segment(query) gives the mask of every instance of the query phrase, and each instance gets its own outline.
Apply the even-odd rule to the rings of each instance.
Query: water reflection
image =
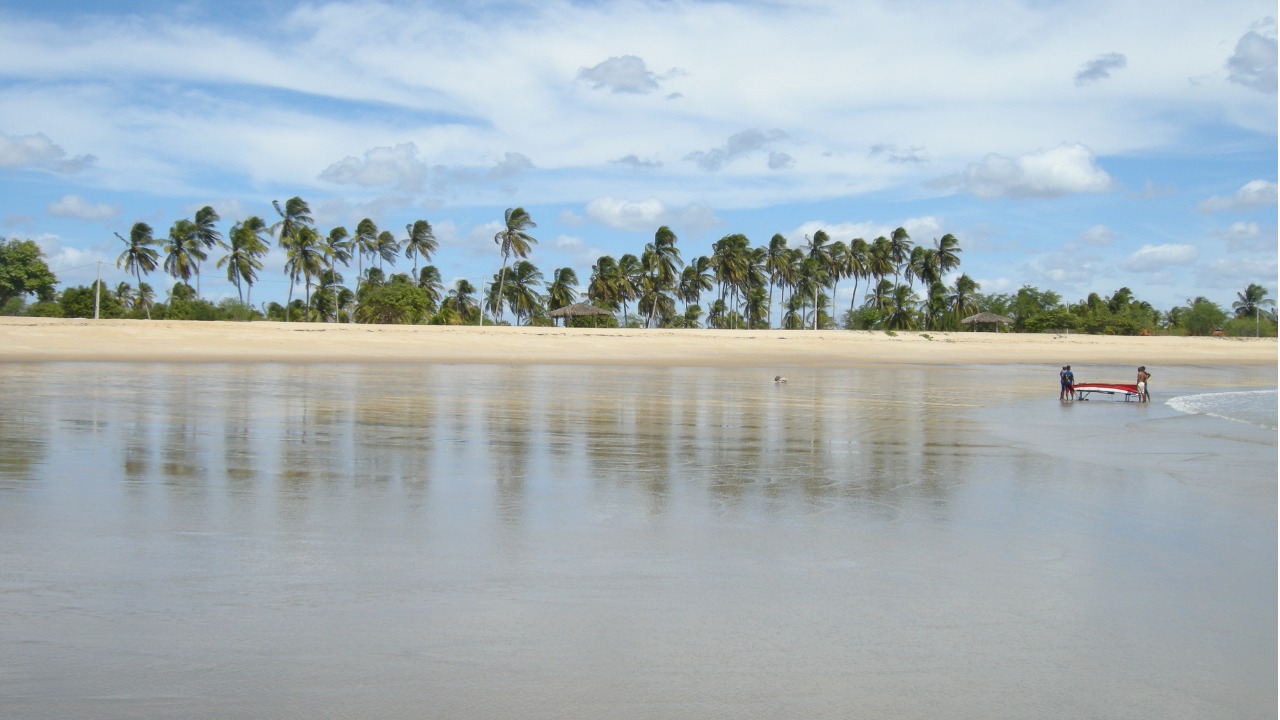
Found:
[[[1016,404],[1022,440],[995,432],[1008,408],[981,422],[973,398],[1003,391],[978,369],[876,368],[789,371],[790,384],[774,385],[771,371],[698,369],[315,365],[68,365],[12,365],[0,387],[0,596],[11,623],[0,623],[0,645],[8,650],[0,690],[23,717],[225,717],[227,707],[273,708],[275,717],[342,715],[483,717],[588,718],[657,714],[810,717],[855,717],[874,698],[883,716],[927,717],[957,702],[965,716],[988,717],[990,668],[1025,692],[1026,716],[1100,717],[1131,700],[1126,690],[1172,679],[1191,690],[1150,713],[1170,717],[1274,715],[1275,553],[1259,552],[1275,534],[1274,450],[1161,430],[1160,444],[1194,447],[1202,458],[1229,451],[1268,478],[1266,486],[1216,492],[1215,482],[1173,483],[1139,457],[1122,469],[1036,450],[1057,439],[1058,405]],[[1096,433],[1127,448],[1134,428],[1124,419]]]
[[[40,463],[57,466],[50,447],[83,447],[91,437],[118,462],[118,473],[98,472],[103,481],[164,484],[173,492],[222,492],[246,502],[268,487],[277,494],[279,512],[304,518],[313,495],[410,493],[425,502],[437,481],[491,496],[496,522],[517,525],[566,482],[589,482],[595,502],[607,504],[634,495],[654,518],[671,510],[673,501],[701,494],[710,512],[726,515],[801,511],[813,513],[915,502],[940,503],[984,447],[962,417],[966,404],[949,385],[925,370],[814,371],[780,387],[758,372],[696,369],[310,365],[67,366],[58,382],[66,390],[26,413],[0,419],[10,449],[4,460],[10,478]]]

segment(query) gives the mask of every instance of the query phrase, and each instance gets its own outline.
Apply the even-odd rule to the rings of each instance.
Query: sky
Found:
[[[432,261],[447,284],[461,277],[480,284],[502,266],[494,238],[507,208],[524,207],[537,224],[531,260],[549,280],[555,268],[572,267],[585,287],[598,256],[640,252],[662,224],[673,229],[684,260],[707,254],[721,236],[742,232],[757,246],[781,232],[794,247],[821,228],[834,240],[873,239],[901,226],[922,246],[949,232],[961,242],[961,268],[988,293],[1008,293],[1028,284],[1073,302],[1126,287],[1161,310],[1203,295],[1227,308],[1250,282],[1277,296],[1277,34],[1275,1],[999,0],[777,0],[726,2],[671,0],[328,2],[5,0],[0,18],[0,237],[37,240],[63,287],[134,280],[115,264],[134,222],[147,222],[159,237],[207,204],[219,211],[223,233],[248,216],[277,220],[272,200],[306,199],[322,232],[367,218],[400,237],[419,218],[430,222],[441,245]],[[287,297],[283,253],[271,251],[251,296],[255,303]],[[200,272],[200,292],[210,299],[237,296],[213,253]],[[146,280],[163,295],[172,282],[157,271]],[[837,302],[852,301],[853,284],[838,287]]]

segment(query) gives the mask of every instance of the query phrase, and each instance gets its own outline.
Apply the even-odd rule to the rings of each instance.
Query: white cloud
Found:
[[[1109,228],[1103,225],[1095,225],[1082,232],[1075,240],[1080,244],[1092,247],[1105,247],[1111,245],[1115,237],[1115,233]]]
[[[1277,184],[1264,180],[1259,179],[1248,182],[1232,195],[1228,196],[1213,196],[1200,203],[1198,207],[1201,213],[1245,210],[1267,206],[1277,203]]]
[[[1151,180],[1145,180],[1142,191],[1136,194],[1135,196],[1142,199],[1150,199],[1170,196],[1176,193],[1176,189],[1171,186],[1157,183]]]
[[[1251,31],[1240,38],[1233,53],[1226,62],[1230,81],[1256,91],[1273,95],[1277,93],[1277,40],[1274,28],[1263,32]]]
[[[517,176],[528,170],[535,169],[534,165],[530,159],[522,154],[513,152],[506,152],[503,158],[487,171],[486,178],[490,180],[506,180]]]
[[[1240,262],[1238,258],[1225,258],[1198,265],[1196,269],[1196,280],[1197,286],[1220,292],[1224,307],[1229,308],[1230,302],[1235,300],[1238,292],[1250,283],[1257,283],[1267,287],[1274,287],[1277,276],[1277,259],[1274,254],[1269,257],[1256,257],[1246,264]]]
[[[421,188],[426,178],[428,170],[427,165],[418,159],[418,151],[415,143],[407,142],[390,147],[375,147],[365,151],[363,159],[349,156],[331,165],[319,174],[320,179],[339,184],[371,187],[378,186],[389,186],[396,189],[412,191]]]
[[[933,240],[943,234],[941,222],[932,215],[914,218],[908,218],[897,224],[890,224],[871,222],[850,222],[832,223],[819,220],[806,222],[785,234],[790,245],[794,247],[804,244],[806,237],[812,237],[817,231],[822,230],[834,241],[838,240],[847,243],[854,239],[862,239],[870,243],[880,236],[888,237],[899,227],[904,228],[915,244],[931,247]]]
[[[643,170],[651,170],[663,167],[662,161],[643,159],[634,154],[629,154],[625,156],[609,162],[613,164],[623,165],[634,169]]]
[[[43,133],[21,136],[12,136],[0,131],[0,168],[32,168],[65,174],[76,173],[94,163],[96,159],[93,155],[83,155],[67,159],[67,153],[63,148],[53,143],[51,139]]]
[[[786,133],[778,129],[771,130],[767,132],[753,128],[734,134],[721,146],[705,151],[690,152],[684,159],[692,161],[702,169],[711,172],[720,170],[729,163],[741,158],[766,149],[773,143],[787,137]]]
[[[120,207],[109,205],[104,203],[92,204],[80,195],[69,194],[47,206],[47,212],[51,215],[58,217],[71,218],[88,221],[97,221],[106,220],[116,217],[120,211]]]
[[[575,236],[562,235],[557,237],[552,241],[551,246],[557,251],[570,257],[575,265],[579,268],[588,268],[595,264],[599,257],[608,253],[598,247],[586,244],[582,239]],[[579,281],[585,283],[587,278],[579,274]]]
[[[1277,246],[1276,226],[1272,226],[1265,231],[1257,222],[1236,222],[1218,234],[1232,254],[1262,252],[1274,252]]]
[[[938,180],[933,184],[943,187],[950,187],[980,198],[989,199],[1002,197],[1021,198],[1035,197],[1050,198],[1077,193],[1096,193],[1110,190],[1114,183],[1110,175],[1100,168],[1092,151],[1080,144],[1065,143],[1052,149],[1025,154],[1017,158],[1009,158],[992,152],[980,162],[971,164],[959,175]]]
[[[565,235],[561,235],[553,240],[552,245],[554,248],[563,252],[574,253],[581,251],[584,246],[582,239],[575,236]]]
[[[583,217],[570,209],[564,209],[558,214],[557,218],[558,222],[564,225],[575,227],[581,226],[586,221]]]
[[[1120,264],[1122,268],[1131,272],[1148,273],[1161,271],[1171,266],[1178,266],[1189,265],[1195,262],[1199,256],[1199,252],[1195,246],[1187,244],[1168,244],[1156,245],[1144,244],[1141,248],[1133,253]]]
[[[770,170],[778,170],[790,168],[795,165],[795,161],[793,157],[787,153],[776,151],[769,152],[768,166]]]
[[[1075,74],[1075,85],[1081,86],[1097,82],[1110,77],[1112,72],[1126,67],[1127,60],[1124,54],[1112,52],[1097,57],[1085,63],[1083,67]]]
[[[878,143],[871,146],[867,157],[873,159],[883,159],[892,164],[921,164],[929,162],[928,157],[924,152],[924,148],[917,146],[912,146],[905,148],[901,148],[889,143]]]
[[[586,215],[591,220],[615,229],[640,231],[653,230],[662,225],[667,213],[667,208],[661,201],[653,198],[641,201],[630,201],[606,196],[589,201],[585,209]]]
[[[614,93],[629,93],[646,94],[660,89],[658,76],[648,69],[643,59],[632,55],[626,55],[619,57],[612,57],[590,68],[580,68],[577,78],[592,84],[593,89],[607,89]]]

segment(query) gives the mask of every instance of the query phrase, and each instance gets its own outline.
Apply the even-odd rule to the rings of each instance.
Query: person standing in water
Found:
[[[1146,370],[1145,366],[1139,366],[1137,372],[1137,389],[1139,402],[1150,402],[1150,398],[1148,384],[1149,379],[1151,375]]]
[[[1060,400],[1073,400],[1073,395],[1074,378],[1070,365],[1064,365],[1060,373]]]

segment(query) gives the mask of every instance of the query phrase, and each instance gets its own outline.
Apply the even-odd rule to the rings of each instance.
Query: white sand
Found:
[[[883,332],[747,330],[655,330],[304,324],[269,322],[216,322],[0,318],[0,362],[50,361],[277,362],[420,362],[445,363],[640,365],[751,367],[842,367],[884,363],[961,364],[1002,364],[1009,363],[1275,366],[1278,358],[1275,338],[1141,337],[973,332],[901,332],[892,336]]]

